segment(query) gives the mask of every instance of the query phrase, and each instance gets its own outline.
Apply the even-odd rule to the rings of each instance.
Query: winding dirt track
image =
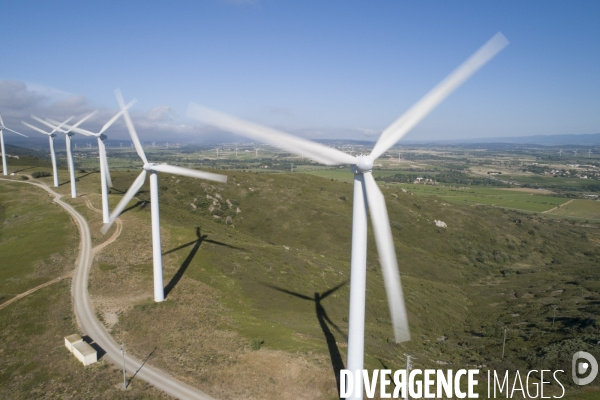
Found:
[[[91,304],[88,291],[88,279],[94,252],[109,244],[110,240],[114,241],[118,235],[113,234],[108,241],[92,250],[90,231],[86,220],[70,205],[60,200],[62,196],[43,184],[29,181],[19,181],[0,178],[5,181],[30,184],[41,188],[55,197],[54,201],[62,207],[72,216],[79,228],[81,237],[80,252],[77,262],[77,266],[72,284],[72,293],[75,313],[79,325],[83,333],[87,335],[99,345],[106,353],[103,357],[122,369],[123,359],[120,348],[96,317],[95,312]],[[126,371],[135,371],[135,377],[144,380],[158,389],[176,398],[185,399],[214,400],[209,395],[174,378],[159,369],[146,365],[141,361],[129,355],[125,355]]]

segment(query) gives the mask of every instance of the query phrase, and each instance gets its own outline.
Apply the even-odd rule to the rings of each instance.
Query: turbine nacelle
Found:
[[[363,154],[356,156],[357,161],[356,164],[356,172],[360,173],[364,173],[371,172],[373,168],[374,162],[373,158],[371,156],[367,155],[361,155]]]

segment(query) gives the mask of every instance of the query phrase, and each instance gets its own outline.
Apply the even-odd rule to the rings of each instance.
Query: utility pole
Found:
[[[505,347],[506,337],[506,333],[508,329],[505,325],[504,330],[504,337],[503,346],[502,355],[502,359],[504,359]]]
[[[553,326],[554,328],[555,317],[557,308],[556,304],[555,306],[553,306],[554,311],[553,316],[552,328]]]
[[[123,389],[125,390],[127,389],[126,374],[125,359],[125,355],[124,342],[122,342],[122,346],[121,349],[123,357]]]

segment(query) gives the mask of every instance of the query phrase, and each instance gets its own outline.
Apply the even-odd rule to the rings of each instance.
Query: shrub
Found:
[[[21,178],[23,180],[29,180],[29,177],[28,177],[24,175],[22,175]]]
[[[44,171],[36,171],[31,174],[33,178],[38,178],[51,176],[51,173]]]
[[[255,351],[259,350],[264,344],[264,340],[256,338],[252,338],[251,341],[250,346],[251,344],[251,349]]]

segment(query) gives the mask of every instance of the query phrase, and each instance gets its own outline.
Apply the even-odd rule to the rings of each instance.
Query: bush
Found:
[[[259,350],[264,344],[264,340],[256,338],[252,338],[251,341],[250,346],[251,344],[251,349],[255,351]]]
[[[29,180],[29,177],[28,177],[24,175],[22,175],[21,178],[23,180]]]
[[[51,173],[44,171],[36,171],[31,174],[33,178],[38,178],[51,176]]]

